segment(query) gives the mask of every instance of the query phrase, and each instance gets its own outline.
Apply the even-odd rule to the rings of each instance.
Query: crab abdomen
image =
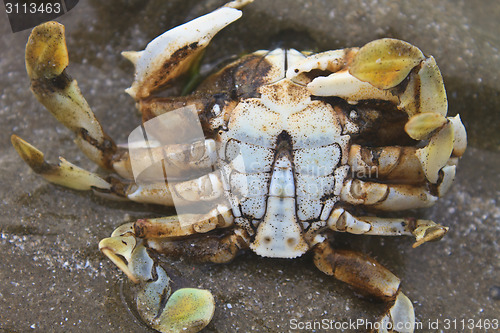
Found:
[[[300,256],[310,248],[316,231],[324,226],[338,197],[345,175],[349,137],[344,135],[336,112],[330,105],[322,101],[313,100],[306,87],[295,83],[285,77],[286,67],[281,70],[273,68],[273,82],[259,87],[257,97],[243,99],[231,112],[226,124],[227,130],[219,133],[221,165],[227,183],[226,192],[230,200],[237,223],[253,234],[251,247],[257,254],[268,257],[284,257],[288,258]],[[274,66],[284,66],[287,53],[283,49],[271,52],[272,58],[265,57],[263,61],[273,61]],[[280,62],[277,53],[282,57]]]

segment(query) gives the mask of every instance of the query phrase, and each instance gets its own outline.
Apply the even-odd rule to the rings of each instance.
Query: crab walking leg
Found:
[[[420,161],[416,155],[417,148],[413,147],[408,147],[394,146],[370,148],[355,144],[353,144],[349,152],[348,164],[351,166],[351,174],[359,178],[373,178],[381,180],[389,180],[407,183],[421,183],[425,182],[425,176]]]
[[[449,186],[454,177],[454,170],[446,167],[456,165],[456,159],[462,156],[466,147],[466,132],[459,116],[446,118],[438,113],[420,113],[410,118],[405,127],[406,132],[415,140],[429,140],[428,144],[422,148],[393,146],[386,147],[368,148],[357,145],[352,145],[349,155],[348,163],[352,168],[354,174],[360,174],[363,178],[367,177],[401,181],[408,183],[420,183],[426,180],[434,184],[443,184],[444,188]],[[440,180],[440,172],[446,179]],[[442,190],[439,192],[447,192]]]
[[[380,321],[380,329],[375,332],[387,332],[388,327],[392,328],[391,332],[410,333],[414,331],[415,318],[413,306],[411,302],[400,290],[400,279],[375,260],[363,254],[356,252],[344,250],[333,250],[327,241],[323,241],[314,247],[314,263],[322,272],[348,284],[364,294],[376,297],[389,304],[389,308]]]
[[[183,256],[195,258],[197,261],[219,263],[226,263],[234,259],[240,250],[249,248],[250,238],[245,230],[237,228],[222,235],[224,236],[212,234],[206,235],[202,238],[188,239],[179,239],[159,238],[148,241],[148,246],[155,250],[168,256]]]
[[[442,196],[447,192],[451,185],[455,176],[456,165],[448,165],[441,168],[437,176],[436,183],[412,184],[386,184],[375,182],[364,181],[357,179],[348,179],[343,183],[340,195],[343,201],[355,205],[364,205],[379,209],[388,211],[427,207],[431,206]]]
[[[197,332],[209,323],[215,310],[215,304],[212,294],[207,290],[188,288],[179,289],[172,294],[170,279],[163,268],[156,264],[150,256],[141,239],[134,237],[133,224],[127,224],[120,227],[113,232],[112,237],[102,240],[99,245],[100,250],[125,273],[135,283],[139,285],[136,300],[137,309],[142,318],[152,327],[161,332]]]
[[[134,183],[128,184],[116,178],[103,179],[97,175],[72,164],[61,157],[58,165],[47,163],[42,152],[16,135],[12,135],[11,142],[18,153],[27,164],[31,167],[33,171],[45,178],[49,182],[77,190],[93,190],[99,194],[113,198],[129,199],[137,202],[159,204],[169,206],[176,204],[191,205],[196,202],[208,202],[220,198],[223,194],[223,189],[220,172],[213,172],[194,179],[169,185],[163,178],[158,182],[140,185]]]
[[[140,219],[133,224],[134,235],[141,238],[150,239],[160,239],[187,236],[199,233],[205,233],[216,228],[225,228],[233,225],[234,218],[230,210],[224,206],[220,205],[205,214],[185,214],[181,216],[172,216],[147,219]]]
[[[68,56],[64,33],[64,26],[56,22],[47,22],[34,28],[29,38],[26,48],[26,68],[31,81],[31,89],[36,97],[58,121],[75,133],[76,137],[75,142],[89,159],[104,168],[111,169],[111,160],[116,150],[115,144],[104,132],[100,124],[94,115],[78,87],[76,80],[72,80],[65,69],[68,65]]]
[[[438,197],[432,194],[429,190],[427,186],[422,186],[407,184],[387,184],[371,182],[367,182],[356,179],[350,179],[344,182],[341,192],[341,201],[355,205],[362,205],[382,210],[389,211],[428,207],[433,205],[437,201]]]
[[[449,228],[438,224],[430,220],[425,220],[410,218],[383,218],[367,216],[358,217],[352,215],[340,207],[332,212],[327,222],[328,227],[332,230],[339,232],[346,232],[356,234],[386,236],[400,236],[404,235],[416,237],[416,241],[413,245],[414,248],[426,242],[440,240],[447,232]]]

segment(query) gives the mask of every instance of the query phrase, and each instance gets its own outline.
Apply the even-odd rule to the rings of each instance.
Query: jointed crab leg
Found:
[[[142,318],[155,329],[161,332],[197,332],[209,323],[215,310],[214,299],[210,292],[206,290],[187,288],[180,289],[171,294],[170,280],[163,268],[157,265],[149,255],[143,241],[134,236],[133,224],[125,224],[113,232],[112,237],[102,240],[99,245],[102,252],[107,256],[135,283],[139,284],[136,300],[138,310]]]
[[[235,220],[229,208],[220,205],[205,214],[187,214],[180,216],[170,216],[157,218],[143,219],[138,220],[134,225],[134,235],[140,238],[151,239],[157,239],[177,237],[187,236],[198,233],[205,233],[216,228],[223,228],[231,226]]]
[[[432,194],[426,186],[419,186],[403,184],[386,184],[371,182],[367,182],[356,179],[352,179],[345,182],[341,192],[341,198],[344,202],[356,205],[362,205],[388,211],[427,207],[432,206],[438,198]]]
[[[187,242],[184,240],[177,240],[169,238],[159,238],[148,241],[148,246],[161,253],[171,256],[181,256],[192,257],[203,262],[225,263],[234,259],[238,252],[249,247],[250,239],[246,231],[238,228],[226,232],[225,236],[216,235],[212,234],[206,235],[202,238],[194,238]]]
[[[205,202],[219,199],[223,194],[223,187],[220,173],[214,172],[185,182],[172,183],[170,187],[165,179],[159,179],[149,184],[127,184],[115,178],[111,178],[107,181],[95,174],[70,163],[61,157],[58,165],[50,164],[45,161],[43,153],[33,146],[14,134],[11,138],[14,147],[26,163],[37,173],[43,176],[47,181],[77,190],[93,190],[101,194],[122,198],[126,198],[133,201],[146,203],[161,204],[172,207],[174,203],[182,205],[189,205],[198,202]]]
[[[376,297],[392,305],[390,307],[381,320],[382,328],[393,327],[393,332],[413,332],[415,319],[413,306],[411,302],[400,290],[400,281],[397,277],[375,260],[363,254],[357,252],[342,250],[334,250],[329,244],[327,240],[314,246],[314,263],[321,271],[328,275],[332,275],[339,280],[347,283],[364,294]],[[384,332],[383,328],[381,330],[376,332]]]
[[[163,269],[155,263],[146,250],[145,241],[148,247],[175,257],[180,254],[195,256],[203,261],[209,261],[219,263],[231,261],[239,250],[248,247],[249,238],[245,231],[236,229],[222,237],[214,236],[194,239],[189,242],[177,239],[181,236],[187,236],[208,231],[212,229],[187,228],[181,225],[179,217],[172,216],[158,219],[140,220],[135,223],[128,223],[116,229],[110,238],[103,239],[99,245],[101,251],[113,261],[134,283],[140,284],[137,299],[137,309],[144,320],[154,328],[162,332],[197,332],[207,325],[214,313],[214,300],[209,291],[197,289],[180,289],[171,295],[170,280]],[[200,225],[206,224],[210,225],[214,219],[219,222],[218,227],[224,227],[232,224],[232,214],[227,210],[223,216],[217,216],[214,210],[214,215],[204,221],[199,221]],[[147,237],[147,241],[140,238]]]
[[[47,181],[70,188],[77,190],[90,190],[93,188],[98,188],[107,191],[111,190],[111,185],[106,181],[95,174],[78,167],[60,157],[60,163],[57,165],[50,164],[45,161],[43,153],[33,146],[17,136],[12,134],[11,140],[13,145],[19,154],[28,165],[37,173],[43,176]]]
[[[337,96],[354,105],[366,99],[378,99],[388,101],[408,116],[405,132],[413,139],[427,144],[423,147],[416,148],[406,147],[394,147],[362,148],[354,144],[349,156],[349,163],[353,168],[353,172],[363,171],[362,177],[379,177],[383,179],[413,183],[419,183],[425,178],[430,184],[438,184],[437,193],[444,194],[451,183],[455,170],[447,167],[456,164],[456,159],[464,153],[466,146],[466,132],[459,116],[446,118],[447,108],[447,99],[441,74],[433,58],[424,56],[418,48],[400,40],[390,39],[380,39],[367,44],[361,48],[348,49],[343,53],[333,51],[308,57],[300,61],[287,71],[287,76],[292,79],[304,83],[313,95],[326,97]],[[327,76],[317,76],[309,82],[306,74],[316,69],[334,72]],[[357,126],[345,118],[344,131],[349,134],[350,127]]]
[[[101,126],[82,95],[76,81],[71,79],[64,69],[68,66],[68,56],[64,34],[64,26],[56,22],[48,22],[34,28],[31,34],[26,47],[26,68],[31,81],[31,89],[36,97],[52,114],[55,118],[75,133],[77,146],[93,161],[104,168],[111,169],[111,163],[112,155],[117,151],[114,143],[103,131]]]
[[[349,152],[349,157],[348,164],[351,166],[353,174],[365,178],[374,178],[384,180],[398,181],[400,183],[421,183],[425,181],[425,176],[422,169],[420,161],[416,155],[417,148],[413,147],[408,147],[394,146],[370,148],[355,144],[353,144]]]
[[[19,154],[34,171],[44,177],[47,181],[77,190],[93,190],[98,193],[111,197],[124,198],[138,202],[160,204],[173,207],[174,203],[182,205],[189,205],[198,202],[205,202],[219,199],[223,194],[223,188],[219,173],[212,173],[190,180],[169,185],[166,180],[160,179],[150,184],[138,185],[134,183],[128,184],[112,177],[107,181],[95,174],[70,163],[61,157],[58,165],[50,164],[45,161],[43,153],[33,146],[15,135],[11,137],[13,145]]]
[[[426,242],[439,240],[445,235],[449,228],[438,224],[430,220],[426,220],[410,218],[385,218],[366,216],[353,216],[342,208],[338,208],[332,212],[328,220],[328,227],[332,230],[340,232],[346,232],[354,234],[374,235],[385,236],[402,236],[400,235],[414,236],[416,240],[412,247],[416,247]]]
[[[203,174],[207,174],[212,171],[217,159],[216,145],[215,141],[211,139],[207,139],[187,144],[172,144],[154,147],[151,147],[152,141],[146,142],[146,141],[134,143],[134,147],[129,146],[129,151],[122,154],[120,158],[113,162],[113,167],[118,174],[123,177],[129,179],[137,178],[141,172],[149,168],[156,163],[167,170],[169,179],[179,179],[186,178],[187,174],[191,179]],[[164,178],[162,172],[160,177],[158,175],[150,173],[149,179],[158,181]],[[173,123],[177,119],[170,119]]]

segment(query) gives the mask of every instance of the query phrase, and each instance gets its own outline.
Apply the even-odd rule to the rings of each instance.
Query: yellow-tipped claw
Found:
[[[441,168],[446,165],[453,151],[454,139],[454,130],[452,124],[448,123],[437,133],[430,138],[428,145],[423,148],[417,150],[416,154],[420,161],[426,177],[431,183],[436,183],[438,179]]]
[[[178,290],[172,294],[165,307],[154,328],[164,333],[185,332],[198,332],[208,324],[212,318],[215,310],[215,304],[213,296],[209,291],[205,290],[190,288],[184,288]]]
[[[415,115],[409,119],[405,126],[405,130],[412,139],[419,140],[423,140],[428,139],[432,132],[446,124],[448,121],[443,115],[436,113],[420,113]]]
[[[60,75],[68,65],[68,56],[64,33],[65,31],[64,26],[56,22],[51,21],[42,24],[34,28],[29,38],[26,48],[26,52],[25,56],[28,75],[33,79],[54,77]]]
[[[89,190],[95,187],[102,189],[110,189],[110,184],[95,174],[85,170],[75,165],[60,157],[60,163],[57,165],[50,164],[45,161],[43,153],[35,147],[33,146],[16,135],[11,135],[11,141],[14,147],[23,160],[31,167],[33,171],[44,177],[47,181],[73,189],[78,190]]]
[[[43,153],[35,147],[27,142],[16,135],[11,135],[11,142],[17,152],[24,161],[37,173],[50,172],[52,168],[50,165],[45,162]]]
[[[139,283],[140,282],[136,277],[134,273],[128,268],[128,263],[131,259],[132,253],[136,246],[136,241],[134,236],[120,236],[114,237],[106,238],[100,241],[99,245],[99,249],[122,271],[127,275],[127,277],[135,283]],[[127,263],[123,260],[125,259]]]
[[[413,249],[419,246],[426,242],[432,241],[436,241],[442,239],[449,229],[450,228],[439,225],[435,224],[435,225],[420,226],[413,232],[416,237],[416,242],[412,245]]]
[[[415,248],[425,243],[431,241],[437,241],[444,237],[447,232],[449,228],[436,223],[430,220],[416,220],[417,224],[415,228],[412,233],[415,237],[415,242],[411,247]]]
[[[409,72],[425,58],[422,52],[416,47],[406,42],[395,39],[385,38],[368,43],[359,50],[350,66],[349,72],[355,77],[362,81],[367,82],[380,89],[388,89],[394,87],[400,83],[408,76]]]

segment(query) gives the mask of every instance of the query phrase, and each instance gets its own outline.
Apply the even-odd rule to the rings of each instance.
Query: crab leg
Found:
[[[411,302],[400,290],[400,279],[375,260],[363,254],[357,252],[344,250],[333,250],[327,241],[323,241],[314,247],[314,263],[321,271],[328,275],[334,276],[338,280],[345,282],[365,295],[374,296],[389,304],[389,308],[380,321],[382,328],[393,327],[393,332],[409,333],[414,331],[414,327],[415,319],[413,306]],[[385,332],[382,329],[376,332]]]
[[[157,167],[165,168],[169,179],[191,179],[202,174],[207,174],[213,170],[217,160],[216,143],[211,139],[207,139],[188,144],[172,144],[154,147],[155,143],[150,141],[145,141],[132,143],[127,152],[123,153],[120,158],[113,162],[113,169],[121,176],[128,179],[136,179],[147,175],[141,173],[146,170],[149,171],[149,176],[145,178],[154,178],[151,180],[164,180],[163,170],[160,170],[161,177],[150,169],[155,163]]]
[[[34,28],[29,38],[26,48],[26,68],[31,81],[31,89],[36,97],[58,121],[75,133],[76,137],[75,142],[89,159],[104,168],[111,169],[111,161],[116,149],[114,142],[105,134],[100,124],[94,115],[78,87],[76,80],[71,79],[65,70],[68,65],[68,56],[64,34],[64,26],[56,22],[47,22]]]
[[[45,161],[43,153],[35,147],[13,134],[11,140],[13,145],[25,162],[37,173],[43,176],[47,181],[77,190],[93,190],[100,194],[127,199],[138,202],[158,204],[169,206],[176,204],[183,205],[192,205],[197,202],[207,202],[215,200],[223,196],[223,187],[220,172],[213,172],[194,179],[176,183],[168,184],[165,179],[156,179],[156,182],[141,184],[127,184],[115,178],[109,178],[108,181],[67,161],[61,157],[58,165],[50,164]]]
[[[27,164],[37,173],[43,176],[47,181],[73,189],[78,190],[89,190],[96,188],[106,191],[111,191],[111,184],[106,181],[95,174],[78,167],[60,157],[60,163],[57,165],[47,163],[44,158],[44,154],[38,149],[22,139],[15,135],[11,135],[11,141],[15,149]]]
[[[415,248],[426,242],[439,240],[445,235],[449,228],[435,223],[434,221],[409,218],[385,218],[366,216],[358,217],[353,215],[341,208],[333,210],[327,222],[329,229],[339,232],[346,232],[354,234],[389,236],[400,236],[402,235],[413,236],[417,239],[413,246]]]
[[[369,207],[388,211],[427,207],[432,206],[439,197],[444,195],[451,185],[455,175],[456,166],[444,166],[440,172],[436,184],[431,186],[423,185],[401,184],[385,184],[381,183],[364,181],[357,179],[350,179],[344,182],[341,192],[341,197],[343,201],[355,205],[364,205]]]
[[[310,73],[315,69],[333,71],[329,76],[317,76],[309,82],[303,82],[314,96],[337,96],[352,104],[368,99],[378,99],[388,101],[407,115],[408,121],[405,126],[405,131],[412,139],[422,142],[428,141],[426,146],[418,149],[389,147],[371,149],[364,149],[354,146],[350,156],[350,164],[357,169],[368,171],[370,176],[377,167],[381,167],[380,175],[391,180],[402,180],[408,182],[419,182],[424,174],[429,183],[436,184],[440,178],[445,166],[456,164],[457,157],[463,156],[466,146],[466,132],[459,116],[445,118],[448,106],[442,77],[433,57],[427,57],[416,47],[403,41],[392,39],[380,39],[367,44],[359,49],[348,49],[343,53],[328,53],[311,56],[299,62],[286,74],[294,79],[304,79],[303,73]],[[346,122],[346,130],[357,125]],[[444,186],[446,188],[453,178],[448,177]],[[383,153],[382,160],[377,161],[377,153]]]
[[[165,254],[169,256],[182,256],[191,257],[203,262],[226,263],[234,259],[240,250],[249,248],[250,239],[246,231],[238,228],[226,233],[223,237],[214,234],[206,235],[202,238],[193,238],[188,242],[184,239],[178,240],[166,238],[159,238],[148,241],[148,246],[157,251]]]
[[[367,182],[356,179],[350,179],[345,182],[341,192],[341,198],[344,202],[356,205],[360,205],[388,211],[427,207],[432,206],[438,198],[430,192],[426,186],[417,186],[404,184],[400,185],[394,184],[386,184],[371,182]]]
[[[215,304],[212,294],[207,290],[188,288],[179,289],[172,294],[170,279],[163,268],[154,262],[143,243],[143,239],[135,238],[132,224],[127,224],[120,227],[113,232],[112,237],[102,240],[99,245],[100,250],[124,272],[134,283],[138,284],[136,299],[137,310],[143,319],[152,327],[161,332],[197,332],[207,325],[213,316]]]
[[[100,250],[128,276],[131,281],[140,285],[136,297],[138,311],[143,319],[155,329],[161,332],[197,332],[207,325],[213,315],[215,308],[214,299],[209,291],[197,289],[180,289],[171,295],[170,280],[163,268],[156,264],[147,251],[145,243],[147,242],[147,247],[174,256],[181,254],[195,256],[203,261],[209,261],[218,263],[227,262],[233,259],[241,248],[248,248],[249,238],[246,232],[237,229],[221,238],[216,236],[194,239],[188,243],[182,240],[177,241],[175,237],[186,236],[209,230],[184,229],[176,216],[155,219],[143,220],[123,225],[115,230],[110,238],[103,239],[99,245]],[[211,219],[218,219],[228,223],[227,219],[231,217],[229,212],[225,216],[219,217],[215,215]],[[210,224],[209,219],[200,223]],[[160,238],[149,239],[155,235]]]
[[[429,139],[429,143],[423,148],[392,146],[394,147],[365,148],[354,144],[349,154],[349,164],[352,168],[352,173],[360,178],[378,178],[382,180],[398,181],[410,184],[415,184],[428,182],[436,185],[438,196],[444,195],[450,187],[455,175],[455,166],[457,158],[464,154],[466,138],[465,130],[458,116],[447,119],[435,113],[423,113],[412,117],[406,126],[407,132],[415,139]],[[430,133],[437,130],[431,137]]]
[[[133,226],[135,236],[147,239],[158,239],[187,236],[199,233],[205,233],[216,228],[225,228],[231,226],[234,221],[231,211],[225,206],[220,205],[205,214],[185,214],[181,216],[172,216],[147,219],[141,219],[135,222]]]
[[[425,176],[420,161],[416,155],[417,148],[411,147],[392,146],[372,148],[364,147],[354,144],[350,148],[348,163],[351,167],[352,173],[357,178],[374,178],[382,180],[388,180],[409,183],[421,183],[425,181]]]
[[[118,152],[116,145],[103,131],[101,126],[82,95],[75,80],[71,79],[65,70],[68,65],[68,56],[64,34],[64,26],[54,22],[48,22],[36,27],[32,32],[26,48],[26,67],[31,80],[31,89],[38,100],[64,125],[74,132],[76,136],[76,142],[80,149],[94,162],[105,169],[115,169],[122,177],[131,178],[129,154],[123,151]],[[185,170],[187,166],[193,169],[193,164],[200,164],[199,159],[204,156],[191,156],[187,159],[185,154],[198,155],[203,154],[203,148],[212,155],[207,157],[213,161],[214,146],[213,142],[197,143],[192,145],[167,146],[162,149],[162,154],[176,161],[180,169]],[[187,100],[168,103],[169,107],[185,105]],[[191,98],[189,103],[195,107],[200,106],[201,101]],[[240,12],[235,9],[226,8],[226,10]],[[181,165],[180,161],[187,161],[186,165]],[[202,168],[207,166],[201,164]]]

